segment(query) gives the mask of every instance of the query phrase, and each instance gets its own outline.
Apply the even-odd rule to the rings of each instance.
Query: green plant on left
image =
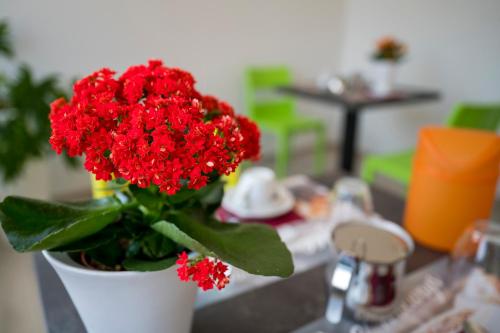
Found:
[[[28,65],[23,64],[18,67],[15,77],[10,77],[4,72],[0,72],[0,180],[6,183],[15,180],[23,171],[28,161],[43,156],[50,151],[48,141],[50,134],[50,124],[48,118],[50,108],[49,103],[59,97],[65,96],[64,90],[59,87],[58,81],[55,76],[47,76],[39,79],[35,79],[32,71]],[[6,21],[0,21],[0,57],[13,62],[14,52],[10,38],[8,25]],[[71,165],[76,165],[79,161],[67,158],[66,161]]]

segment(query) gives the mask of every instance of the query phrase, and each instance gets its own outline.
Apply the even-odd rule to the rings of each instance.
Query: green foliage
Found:
[[[107,244],[108,243],[117,239],[120,229],[115,225],[111,224],[111,225],[96,233],[65,245],[60,246],[52,249],[53,251],[64,252],[83,252],[88,251]]]
[[[139,271],[153,271],[167,268],[174,264],[178,254],[182,251],[189,250],[204,256],[215,257],[253,274],[286,277],[293,273],[293,264],[290,253],[273,228],[258,224],[232,224],[222,223],[212,218],[214,207],[219,207],[222,196],[223,183],[215,178],[209,185],[198,191],[184,189],[171,197],[159,192],[157,188],[141,189],[135,186],[130,186],[130,191],[120,196],[120,200],[114,197],[78,204],[53,203],[16,197],[7,197],[0,205],[0,222],[12,246],[19,251],[51,250],[71,253],[73,258],[79,258],[78,253],[83,252],[96,267],[106,267],[110,269],[123,269]]]
[[[157,271],[165,269],[170,267],[175,264],[176,258],[174,257],[170,257],[165,259],[155,261],[135,259],[126,259],[123,263],[124,268],[128,270],[137,271]]]
[[[29,160],[41,157],[50,151],[48,141],[50,134],[50,124],[48,118],[50,108],[49,104],[54,100],[65,95],[64,91],[59,87],[55,76],[48,76],[38,80],[34,78],[32,71],[27,65],[20,65],[14,78],[8,77],[0,72],[0,177],[5,182],[11,181],[21,174],[25,165]],[[8,33],[8,27],[6,22],[0,22],[0,56],[10,57],[14,54]],[[76,160],[67,158],[66,160],[72,165],[76,165]]]
[[[152,231],[141,239],[141,248],[143,252],[147,257],[154,258],[162,258],[170,255],[175,253],[177,246],[175,242],[169,238],[165,237],[161,234],[157,232]]]
[[[1,23],[0,21],[0,55],[2,55],[9,58],[13,56],[14,52],[9,37],[9,30],[8,25],[6,21],[2,21]]]
[[[120,267],[124,259],[125,259],[122,245],[119,239],[114,239],[99,246],[91,249],[84,252],[96,263],[101,266],[109,267],[111,268]]]
[[[168,238],[200,254],[207,256],[214,256],[214,254],[196,240],[189,235],[178,228],[175,224],[164,221],[160,221],[151,226],[154,230]]]
[[[253,274],[287,277],[293,273],[293,265],[290,253],[275,231],[275,230],[267,226],[260,224],[242,224],[222,223],[211,218],[205,223],[200,223],[184,213],[181,212],[172,214],[170,218],[178,228],[200,243],[217,257],[226,262]]]
[[[56,248],[84,238],[94,234],[116,220],[124,206],[112,198],[80,205],[44,202],[39,200],[17,197],[7,197],[0,205],[0,218],[5,232],[14,249],[21,252]]]

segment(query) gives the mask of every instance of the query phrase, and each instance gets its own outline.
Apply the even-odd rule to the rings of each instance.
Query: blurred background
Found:
[[[228,101],[239,113],[246,113],[244,75],[249,66],[285,65],[293,75],[293,82],[314,85],[320,76],[347,77],[359,72],[369,82],[373,65],[371,57],[377,41],[384,36],[394,36],[405,43],[408,53],[398,65],[397,82],[438,92],[440,98],[428,103],[405,105],[403,113],[395,106],[378,108],[376,113],[367,111],[359,118],[354,173],[358,174],[363,156],[404,150],[416,145],[418,129],[427,124],[443,124],[456,104],[462,102],[491,103],[500,101],[500,2],[496,0],[469,1],[465,0],[415,0],[402,2],[395,0],[316,0],[230,1],[117,0],[99,1],[27,0],[21,1],[5,0],[0,3],[0,20],[6,22],[13,55],[0,59],[0,72],[7,85],[1,86],[3,96],[8,100],[12,86],[40,92],[41,100],[69,93],[74,80],[103,67],[110,67],[119,73],[132,64],[141,64],[152,58],[162,58],[167,66],[181,67],[191,72],[197,80],[199,89]],[[42,146],[15,165],[17,173],[11,177],[1,176],[0,197],[13,194],[42,198],[71,198],[90,191],[89,174],[81,167],[74,167]],[[0,240],[0,332],[43,332],[43,323],[30,256],[17,255]],[[344,125],[341,107],[297,97],[297,112],[319,120],[326,128],[325,173],[337,173]],[[288,173],[313,174],[314,132],[292,138]],[[1,135],[4,145],[0,152],[7,150],[5,143],[24,149],[43,141],[46,130],[26,141],[8,131],[14,127],[3,126]],[[263,164],[272,166],[276,157],[277,137],[266,132],[263,138]],[[404,196],[404,186],[381,180],[382,184]],[[28,65],[32,83],[22,83],[22,64]],[[7,110],[0,118],[0,122],[6,122],[18,113]],[[28,131],[42,124],[26,116]],[[50,75],[57,79],[39,87]],[[4,153],[2,164],[12,163]],[[15,105],[22,114],[23,101]]]

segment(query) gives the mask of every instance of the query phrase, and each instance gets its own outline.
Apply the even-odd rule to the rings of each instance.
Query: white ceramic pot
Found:
[[[384,61],[381,60],[373,62],[372,93],[376,96],[382,97],[389,95],[393,91],[396,73],[396,63],[392,61]]]
[[[87,269],[72,260],[65,253],[51,252],[44,251],[43,254],[58,274],[78,311],[87,331],[91,333],[109,333],[113,332],[128,333],[168,333],[185,333],[190,332],[197,286],[192,282],[186,283],[179,280],[174,266],[162,271],[152,272],[110,272]]]

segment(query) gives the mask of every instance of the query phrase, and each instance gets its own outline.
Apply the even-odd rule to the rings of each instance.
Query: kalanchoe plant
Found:
[[[259,131],[255,124],[243,116],[235,115],[231,106],[212,97],[202,95],[195,89],[193,77],[188,72],[166,67],[159,61],[150,61],[147,65],[133,66],[117,79],[110,69],[103,69],[77,82],[71,100],[59,99],[52,103],[50,117],[52,130],[51,145],[58,153],[65,151],[71,156],[85,155],[85,168],[99,179],[130,184],[125,190],[105,199],[81,203],[55,203],[17,197],[7,197],[0,205],[0,220],[11,245],[20,252],[43,250],[64,251],[81,264],[101,270],[120,270],[151,271],[165,269],[177,263],[179,279],[186,281],[193,280],[203,289],[222,288],[229,282],[226,263],[233,265],[253,274],[287,277],[294,271],[289,251],[272,228],[257,224],[228,224],[215,220],[213,214],[221,202],[224,188],[219,176],[232,172],[244,159],[256,159],[259,154]]]
[[[375,60],[381,60],[397,62],[403,58],[407,50],[405,44],[398,40],[392,37],[383,37],[377,41],[376,49],[372,57]]]

